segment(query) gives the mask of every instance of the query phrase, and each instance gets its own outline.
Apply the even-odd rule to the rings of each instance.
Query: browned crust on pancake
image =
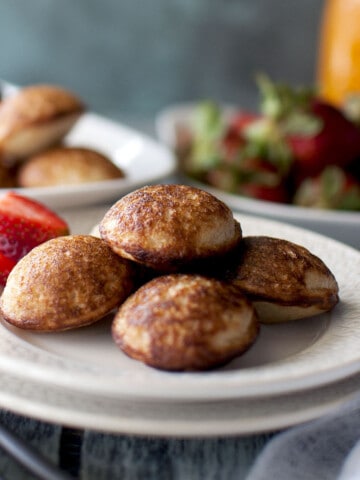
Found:
[[[304,307],[317,306],[324,311],[330,310],[338,301],[338,287],[335,277],[321,259],[311,253],[304,247],[285,240],[263,236],[243,237],[237,252],[236,266],[230,273],[230,279],[238,287],[253,301],[267,301],[282,305],[291,306],[295,305]]]
[[[130,293],[133,287],[133,272],[130,263],[119,257],[100,239],[85,235],[72,235],[51,240],[35,248],[16,265],[10,274],[1,299],[1,310],[4,318],[10,323],[20,328],[47,331],[63,330],[78,327],[95,322],[121,303]]]
[[[124,173],[106,156],[92,149],[75,147],[61,147],[51,149],[33,156],[20,167],[18,173],[18,182],[21,187],[38,187],[55,185],[76,184],[114,179],[124,177]]]
[[[124,302],[115,317],[112,328],[113,338],[117,345],[129,356],[157,368],[169,370],[202,370],[221,365],[246,351],[256,339],[259,328],[255,311],[249,301],[237,290],[223,282],[198,275],[174,274],[155,278],[143,286]]]
[[[0,103],[0,146],[7,137],[26,127],[56,119],[64,115],[79,114],[83,112],[85,108],[83,103],[74,94],[63,88],[52,85],[34,85],[22,88],[19,92],[7,98]]]
[[[231,211],[223,202],[206,192],[189,186],[179,185],[155,185],[142,188],[126,196],[115,204],[105,215],[99,227],[101,237],[108,243],[115,252],[122,256],[161,271],[174,271],[184,265],[206,258],[224,255],[235,247],[241,239],[241,229],[239,223],[234,219]]]
[[[29,156],[59,143],[74,125],[84,110],[84,105],[75,95],[60,87],[49,85],[35,85],[21,89],[15,94],[6,98],[0,105],[0,159],[3,164],[12,165],[21,161]]]

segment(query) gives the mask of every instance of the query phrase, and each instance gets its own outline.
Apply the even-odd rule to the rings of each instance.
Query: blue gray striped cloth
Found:
[[[82,480],[223,480],[360,480],[360,398],[356,398],[333,413],[317,420],[273,434],[269,434],[227,438],[209,438],[173,439],[107,434],[86,431],[79,435],[78,459],[72,459],[77,465],[77,477]],[[66,453],[62,444],[63,432],[60,427],[28,419],[6,412],[0,412],[0,420],[15,432],[40,451],[54,463],[64,467],[69,460],[60,456]],[[0,451],[0,477],[6,480],[29,480],[34,478],[15,464],[7,455]]]

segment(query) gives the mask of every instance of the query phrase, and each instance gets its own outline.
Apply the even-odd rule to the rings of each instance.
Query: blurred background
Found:
[[[275,79],[297,84],[312,84],[315,78],[316,48],[323,0],[88,0],[0,0],[0,53],[1,77],[21,85],[43,82],[55,83],[71,89],[80,95],[91,109],[114,118],[129,115],[150,117],[169,104],[206,98],[235,103],[249,108],[257,104],[257,91],[253,76],[260,71],[265,72]]]

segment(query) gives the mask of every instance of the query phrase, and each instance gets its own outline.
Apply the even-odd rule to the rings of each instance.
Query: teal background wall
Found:
[[[297,83],[310,83],[314,81],[317,37],[323,0],[70,0],[0,0],[0,77],[21,84],[51,82],[61,84],[78,92],[91,108],[101,113],[112,115],[129,112],[141,115],[152,115],[170,103],[210,97],[220,100],[240,103],[245,106],[251,106],[256,102],[257,94],[253,78],[256,72],[265,71],[275,78]]]

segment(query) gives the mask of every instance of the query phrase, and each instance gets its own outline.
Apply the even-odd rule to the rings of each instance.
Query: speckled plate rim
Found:
[[[277,222],[241,215],[236,217],[241,223],[244,235],[263,234],[289,239],[303,245],[322,258],[336,276],[340,289],[341,302],[333,311],[327,327],[319,339],[302,351],[281,361],[262,366],[233,370],[219,370],[203,373],[173,373],[157,371],[132,360],[132,368],[102,369],[84,362],[74,360],[39,348],[25,341],[3,325],[0,325],[0,371],[7,372],[25,379],[56,385],[83,392],[100,392],[105,396],[121,398],[125,397],[142,398],[157,401],[163,400],[172,401],[182,400],[195,401],[263,396],[302,390],[334,382],[360,371],[360,298],[358,294],[360,287],[360,252],[335,241],[302,229]],[[89,209],[88,215],[93,215]]]

